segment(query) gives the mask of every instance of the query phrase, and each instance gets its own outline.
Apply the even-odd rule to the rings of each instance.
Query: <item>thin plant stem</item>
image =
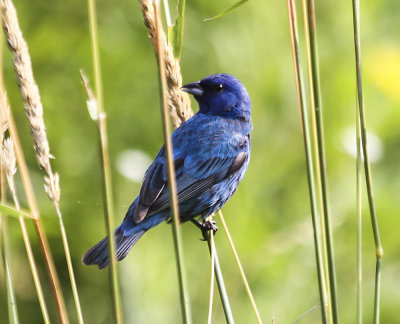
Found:
[[[233,324],[234,320],[231,308],[223,277],[222,271],[220,265],[216,247],[211,245],[211,241],[210,237],[215,234],[212,232],[205,232],[206,237],[210,253],[210,254],[214,253],[214,268],[217,285],[219,292],[224,312],[225,317],[227,324]]]
[[[373,323],[377,324],[379,323],[380,303],[381,263],[383,255],[383,251],[380,238],[378,222],[373,193],[371,171],[368,154],[367,143],[366,121],[365,118],[362,84],[361,53],[360,42],[360,19],[359,0],[353,0],[353,18],[354,36],[355,52],[356,68],[357,90],[357,110],[359,118],[361,139],[362,150],[364,161],[364,168],[368,199],[373,233],[376,251],[376,263],[375,282],[374,305],[374,319]]]
[[[19,219],[21,229],[30,265],[35,285],[43,317],[44,323],[49,324],[50,320],[43,292],[41,285],[40,280],[35,261],[29,238],[28,233],[25,222],[23,217],[21,216]],[[18,210],[20,208],[18,200],[16,196],[15,188],[11,188],[12,185],[10,183],[10,188],[13,196],[14,203],[15,203]]]
[[[288,0],[288,10],[290,31],[294,69],[297,97],[304,145],[307,171],[307,176],[309,192],[313,230],[314,242],[319,290],[321,308],[322,322],[327,324],[327,312],[326,314],[327,296],[323,267],[323,262],[320,249],[320,244],[318,236],[317,218],[318,214],[316,193],[315,191],[314,168],[312,157],[312,149],[310,139],[309,123],[304,92],[304,82],[302,78],[298,40],[298,33],[295,2],[294,0]]]
[[[8,237],[8,221],[6,216],[1,215],[3,213],[0,213],[1,223],[0,225],[1,229],[1,247],[3,262],[5,276],[6,282],[7,296],[8,306],[8,313],[9,323],[15,324],[19,323],[16,300],[12,280],[12,276],[10,266],[9,242]],[[0,161],[0,190],[1,202],[4,203],[6,202],[6,184],[3,165]],[[0,84],[3,84],[3,44],[4,38],[2,33],[0,33]],[[4,125],[6,121],[4,117],[3,110],[0,111],[1,121],[0,128],[1,136],[0,144],[1,146],[4,138],[5,129]],[[0,100],[0,105],[6,105],[6,100]],[[0,160],[1,162],[1,155]]]
[[[262,323],[262,321],[259,313],[252,293],[249,285],[244,271],[240,260],[232,239],[229,231],[221,211],[218,212],[226,234],[233,253],[236,261],[247,293],[249,298],[258,323]]]
[[[183,322],[186,324],[192,323],[189,296],[187,290],[186,277],[183,256],[183,251],[181,235],[179,224],[180,222],[179,211],[177,197],[177,189],[175,176],[174,157],[170,134],[170,129],[168,113],[168,102],[167,89],[166,74],[164,62],[165,45],[162,41],[161,36],[161,21],[159,9],[159,5],[155,2],[153,2],[153,6],[155,18],[156,36],[156,52],[159,75],[159,83],[163,131],[164,135],[167,164],[169,188],[173,223],[172,227],[174,243],[178,272],[181,306]]]
[[[1,246],[3,262],[5,276],[6,282],[7,295],[8,307],[8,316],[10,324],[15,324],[19,323],[17,305],[13,286],[12,279],[12,275],[10,267],[9,241],[8,238],[8,220],[6,216],[0,214],[1,220]],[[5,193],[5,185],[3,169],[2,165],[0,166],[1,188],[1,198],[2,202],[5,201],[6,196]]]
[[[40,213],[37,205],[36,198],[34,193],[31,179],[28,170],[22,149],[12,113],[11,109],[7,114],[7,120],[10,136],[13,140],[17,164],[21,175],[22,181],[30,212],[29,214],[32,215],[35,229],[37,233],[39,242],[45,263],[47,272],[50,282],[53,295],[56,305],[59,318],[61,323],[65,324],[69,323],[68,315],[66,309],[65,303],[57,273],[45,231],[40,217]],[[0,85],[0,89],[4,90],[4,86]]]
[[[172,22],[170,12],[168,0],[163,0],[163,4],[167,26],[169,29],[172,25]]]
[[[12,275],[10,267],[10,260],[8,234],[7,232],[8,228],[8,221],[6,216],[1,215],[1,227],[2,231],[1,240],[2,254],[4,270],[6,285],[7,293],[8,315],[9,323],[15,324],[19,323],[16,300],[12,280]]]
[[[33,253],[24,217],[20,215],[19,221],[24,242],[30,266],[42,313],[45,324],[50,323],[50,319],[48,313],[46,304],[42,288]],[[7,177],[8,184],[13,198],[13,201],[17,210],[20,210],[20,206],[15,187],[14,177],[16,170],[16,166],[15,157],[12,140],[10,138],[4,142],[4,146],[2,148],[2,164]]]
[[[61,212],[60,207],[58,202],[54,202],[55,207],[59,222],[60,230],[64,249],[66,258],[67,266],[69,274],[74,301],[77,314],[78,322],[79,324],[83,324],[84,322],[79,297],[76,281],[73,268],[67,237],[66,231],[64,226]]]
[[[356,112],[356,145],[357,149],[356,166],[356,199],[357,221],[357,308],[356,312],[357,324],[362,324],[362,200],[361,193],[362,163],[361,158],[361,141],[360,120],[357,105]]]
[[[97,101],[99,137],[100,144],[103,178],[103,184],[105,220],[107,233],[109,238],[108,242],[110,263],[110,281],[112,293],[114,315],[116,323],[122,323],[123,317],[120,293],[118,270],[117,268],[115,254],[115,240],[113,239],[114,219],[114,206],[111,175],[111,166],[109,156],[106,119],[106,115],[103,104],[103,96],[101,72],[100,57],[98,46],[96,9],[94,0],[88,0],[88,7],[90,26],[90,30],[92,50],[96,100]]]
[[[67,265],[68,270],[79,323],[83,324],[83,320],[71,257],[65,229],[63,223],[60,207],[60,197],[59,176],[57,173],[53,173],[50,161],[50,149],[47,137],[43,116],[43,109],[40,98],[39,89],[34,79],[30,57],[27,45],[20,30],[15,10],[13,10],[9,1],[8,8],[4,11],[8,13],[4,20],[4,24],[9,46],[14,57],[14,65],[21,94],[24,104],[25,111],[31,127],[31,132],[34,142],[34,146],[39,164],[45,172],[45,190],[55,207],[58,218]]]
[[[211,253],[211,258],[210,285],[209,309],[207,324],[211,324],[212,320],[213,298],[214,300],[214,287],[215,275],[214,271],[215,265],[215,246],[214,235],[210,235],[210,244],[211,248],[210,255]],[[210,216],[208,221],[212,221],[212,216]]]
[[[298,323],[303,319],[306,317],[311,314],[319,308],[322,306],[319,304],[312,307],[312,308],[303,314],[298,317],[293,323],[293,324],[297,324]]]
[[[42,162],[50,164],[48,160],[49,149],[45,131],[44,123],[38,123],[43,117],[43,108],[40,101],[40,97],[38,89],[33,77],[31,62],[27,45],[22,35],[15,8],[11,0],[1,0],[3,28],[7,39],[8,46],[13,55],[14,67],[16,74],[26,113],[31,122],[31,130],[33,136],[40,165],[45,169],[45,165]],[[56,271],[47,240],[39,214],[26,166],[23,161],[20,169],[29,206],[35,219],[35,228],[37,232],[51,283],[53,294],[56,302],[58,314],[61,322],[65,324],[69,322],[64,300]],[[22,151],[13,120],[12,115],[8,113],[10,134],[15,144],[18,164],[23,160]],[[53,186],[55,177],[47,179],[50,181],[49,186]],[[40,154],[47,155],[47,160],[42,160]],[[43,143],[42,147],[37,143]],[[4,88],[3,83],[0,87]],[[35,121],[33,126],[32,121]]]
[[[318,55],[317,50],[316,27],[314,0],[303,0],[303,6],[305,17],[305,27],[306,33],[310,86],[310,99],[315,123],[313,125],[315,129],[314,132],[316,141],[317,161],[320,172],[317,172],[318,180],[320,184],[322,201],[323,229],[325,236],[327,267],[328,277],[329,281],[328,292],[330,296],[328,309],[331,313],[333,323],[335,324],[339,322],[338,308],[336,292],[336,275],[334,259],[333,245],[328,203],[326,155],[325,153],[321,95],[319,78]]]

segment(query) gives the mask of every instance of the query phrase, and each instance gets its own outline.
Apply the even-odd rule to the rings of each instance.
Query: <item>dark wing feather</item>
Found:
[[[235,157],[219,158],[215,158],[211,160],[200,162],[197,170],[192,169],[190,173],[185,170],[176,170],[177,175],[178,199],[179,204],[180,204],[195,197],[205,190],[224,179],[237,172],[243,165],[247,158],[247,152],[241,152]],[[168,207],[169,207],[169,193],[168,186],[165,186],[150,209],[149,214],[153,214]],[[200,175],[207,176],[204,178],[198,177]]]

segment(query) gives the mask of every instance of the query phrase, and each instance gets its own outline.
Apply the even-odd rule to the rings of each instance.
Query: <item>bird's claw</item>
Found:
[[[218,228],[215,221],[206,221],[202,223],[201,224],[201,229],[203,238],[202,241],[207,241],[207,232],[208,232],[212,231],[212,235],[216,235],[215,234],[218,230]]]

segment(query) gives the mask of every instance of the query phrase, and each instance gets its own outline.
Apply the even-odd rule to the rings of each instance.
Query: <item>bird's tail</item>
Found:
[[[109,258],[108,237],[106,237],[86,252],[81,261],[86,265],[93,265],[97,264],[100,270],[107,267],[109,263]],[[119,261],[125,258],[128,253],[133,246],[139,239],[147,230],[141,230],[134,233],[128,236],[124,236],[122,231],[116,230],[115,237],[115,242],[116,260]]]
[[[115,244],[116,260],[120,261],[124,259],[133,246],[142,236],[146,231],[167,219],[161,215],[155,215],[137,224],[133,224],[132,220],[128,216],[124,220],[114,232]],[[86,265],[98,265],[99,269],[105,268],[109,263],[108,236],[94,246],[88,251],[85,254],[82,258],[82,262]]]

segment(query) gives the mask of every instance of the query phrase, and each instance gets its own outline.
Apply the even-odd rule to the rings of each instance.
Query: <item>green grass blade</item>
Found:
[[[184,23],[184,18],[185,6],[186,0],[179,0],[178,3],[178,16],[176,20],[174,25],[170,26],[168,26],[168,42],[170,42],[173,48],[173,52],[175,57],[178,59],[180,58],[182,50],[183,39]],[[166,7],[168,6],[167,4]]]
[[[317,163],[319,171],[317,175],[318,180],[321,191],[323,222],[323,232],[325,236],[325,244],[327,267],[327,273],[329,281],[329,285],[327,290],[330,297],[327,311],[331,311],[332,320],[335,324],[339,322],[338,312],[336,280],[332,235],[328,203],[326,153],[325,155],[323,121],[320,85],[319,78],[318,55],[317,49],[316,26],[314,0],[303,0],[303,6],[305,17],[305,25],[307,44],[307,49],[309,68],[310,90],[310,99],[312,108],[314,132],[316,141]]]
[[[177,263],[182,315],[183,320],[185,324],[190,324],[192,321],[190,307],[190,302],[187,287],[185,269],[183,255],[183,248],[179,222],[180,224],[179,210],[177,196],[177,188],[175,176],[174,158],[170,132],[168,105],[168,100],[166,76],[164,61],[164,45],[161,39],[161,21],[159,7],[154,1],[153,4],[154,12],[155,16],[156,38],[156,53],[158,66],[160,98],[163,127],[167,165],[169,184],[170,196],[173,218],[172,227],[176,259]]]
[[[298,33],[295,2],[292,0],[288,0],[288,10],[290,31],[294,69],[295,79],[301,124],[302,128],[306,162],[308,183],[310,200],[312,221],[317,271],[320,299],[322,322],[327,324],[327,314],[325,305],[327,304],[326,295],[327,295],[323,268],[323,262],[320,249],[320,244],[318,236],[317,218],[318,214],[316,193],[315,191],[314,168],[312,157],[312,150],[310,136],[308,116],[304,94],[304,83],[301,72],[298,38]]]
[[[364,168],[367,191],[372,227],[376,251],[376,265],[375,282],[374,305],[374,323],[379,324],[380,302],[381,262],[383,255],[383,251],[380,238],[378,222],[373,193],[371,171],[368,154],[367,143],[366,125],[362,86],[361,54],[360,41],[360,23],[359,0],[353,0],[353,22],[354,36],[355,52],[356,68],[357,90],[357,108],[360,125],[361,143],[364,160]]]
[[[21,216],[28,218],[34,219],[34,218],[28,211],[24,210],[18,210],[15,208],[9,205],[2,203],[0,203],[0,212],[4,213],[5,215],[13,217],[18,218]]]
[[[238,8],[250,0],[240,0],[230,7],[224,11],[220,13],[213,17],[202,20],[205,21],[209,21],[217,19],[222,17],[228,14],[234,10]]]
[[[108,143],[106,123],[106,115],[104,111],[100,60],[100,56],[98,47],[97,26],[95,0],[88,0],[88,5],[93,62],[94,77],[95,81],[96,106],[98,110],[97,114],[98,118],[97,122],[99,129],[99,142],[101,157],[103,176],[103,184],[104,206],[106,229],[109,238],[110,274],[111,279],[110,282],[112,294],[114,316],[116,323],[123,323],[122,305],[120,293],[118,272],[116,264],[115,253],[115,240],[113,239],[114,219],[114,207],[111,178],[111,168],[108,149]]]

